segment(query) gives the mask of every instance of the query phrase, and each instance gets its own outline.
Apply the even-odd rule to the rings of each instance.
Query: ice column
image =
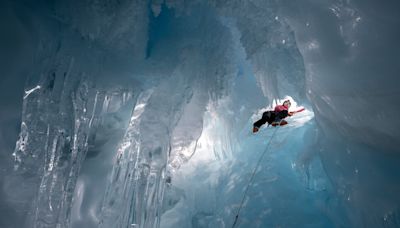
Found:
[[[139,125],[141,120],[141,116],[145,110],[146,104],[152,93],[152,91],[147,91],[140,95],[134,110],[128,127],[124,137],[119,146],[111,176],[111,179],[107,189],[102,208],[102,220],[98,227],[126,227],[137,222],[140,222],[140,218],[134,216],[136,209],[141,207],[140,203],[142,200],[138,198],[137,191],[140,187],[140,181],[141,177],[149,173],[149,166],[139,164],[140,146],[140,134]],[[136,211],[138,213],[141,211]]]
[[[99,95],[93,88],[85,76],[74,77],[67,74],[58,77],[55,72],[47,76],[43,76],[39,84],[31,89],[27,89],[24,97],[21,132],[14,151],[16,175],[25,178],[30,175],[28,179],[34,190],[39,184],[39,188],[29,213],[28,223],[30,227],[67,227],[69,223],[70,208],[77,177],[88,148],[91,130],[96,123],[96,111],[99,106],[98,99]]]

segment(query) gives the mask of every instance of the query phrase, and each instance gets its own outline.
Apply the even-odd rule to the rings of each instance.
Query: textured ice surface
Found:
[[[167,204],[175,206],[163,215],[162,227],[231,227],[233,223],[246,187],[250,184],[248,193],[245,199],[238,222],[238,227],[273,227],[277,226],[290,227],[328,227],[343,226],[347,222],[341,211],[341,206],[333,195],[333,189],[324,173],[321,162],[315,155],[316,151],[312,149],[316,140],[315,125],[312,112],[306,111],[289,119],[290,124],[284,128],[263,127],[257,135],[251,134],[247,125],[235,127],[240,133],[234,137],[236,142],[229,145],[221,145],[226,135],[226,126],[223,119],[218,117],[224,115],[224,108],[218,109],[209,109],[205,116],[205,128],[198,142],[198,148],[196,154],[174,174],[173,185],[166,190]],[[257,169],[255,179],[249,184],[250,178],[262,153],[266,153]]]
[[[370,0],[294,1],[257,0],[245,1],[194,0],[76,1],[5,1],[0,2],[0,67],[2,74],[0,81],[0,143],[1,155],[0,227],[231,227],[250,177],[261,154],[268,148],[248,192],[237,225],[243,227],[400,227],[399,145],[398,64],[399,4],[394,1],[379,2]],[[306,107],[306,111],[288,119],[289,125],[277,128],[263,127],[256,136],[250,133],[252,123],[285,96]]]

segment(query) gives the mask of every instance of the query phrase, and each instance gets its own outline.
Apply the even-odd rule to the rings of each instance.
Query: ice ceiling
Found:
[[[73,0],[5,1],[0,2],[0,70],[0,141],[1,155],[0,227],[232,227],[239,208],[241,212],[235,227],[400,227],[400,138],[398,74],[399,70],[400,4],[393,0],[382,1],[362,0],[250,0],[246,1],[198,0]],[[291,99],[295,109],[301,106],[307,110],[290,118],[288,126],[275,128],[264,126],[257,135],[250,134],[252,123],[266,111],[286,98]],[[254,180],[250,181],[254,168],[256,172]]]

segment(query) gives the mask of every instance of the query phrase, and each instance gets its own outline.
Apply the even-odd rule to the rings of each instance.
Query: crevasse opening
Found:
[[[0,133],[1,163],[0,227],[233,227],[281,227],[399,227],[399,135],[397,77],[398,67],[398,3],[367,1],[305,1],[301,2],[265,0],[243,1],[101,1],[38,1],[20,0],[0,2],[0,49],[0,60],[2,75],[0,82]],[[287,118],[288,125],[276,127],[264,125],[256,135],[251,132],[252,125],[262,114],[287,98],[292,101],[291,111],[304,106],[304,111]]]
[[[226,123],[225,113],[227,108],[226,104],[219,108],[210,107],[205,115],[203,132],[197,143],[196,153],[184,164],[177,170],[172,171],[172,183],[166,190],[166,200],[165,205],[168,209],[163,216],[161,222],[161,227],[231,227],[238,212],[241,207],[238,226],[249,227],[255,226],[266,227],[281,225],[290,227],[298,225],[298,218],[306,220],[305,226],[331,226],[333,222],[331,217],[321,212],[321,207],[340,217],[339,206],[332,202],[324,202],[334,191],[329,183],[318,158],[313,158],[313,152],[309,151],[315,136],[315,125],[312,112],[306,111],[289,119],[290,124],[284,128],[265,127],[256,135],[251,133],[249,128],[259,115],[253,115],[245,125],[233,127]],[[288,220],[289,214],[298,217]],[[228,138],[236,138],[231,142],[226,142]],[[246,187],[250,187],[245,197],[244,196]],[[246,198],[241,205],[242,196]],[[251,175],[256,172],[251,182]],[[260,165],[256,166],[259,161]]]

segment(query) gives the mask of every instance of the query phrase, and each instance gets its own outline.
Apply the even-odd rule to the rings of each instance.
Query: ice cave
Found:
[[[400,122],[398,118],[400,111],[400,2],[392,0],[66,0],[1,0],[0,5],[0,173],[0,228],[231,228],[352,227],[391,228],[400,227]],[[288,112],[306,109],[284,119],[288,123],[283,126],[264,125],[253,134],[253,123],[285,100],[292,102]]]

